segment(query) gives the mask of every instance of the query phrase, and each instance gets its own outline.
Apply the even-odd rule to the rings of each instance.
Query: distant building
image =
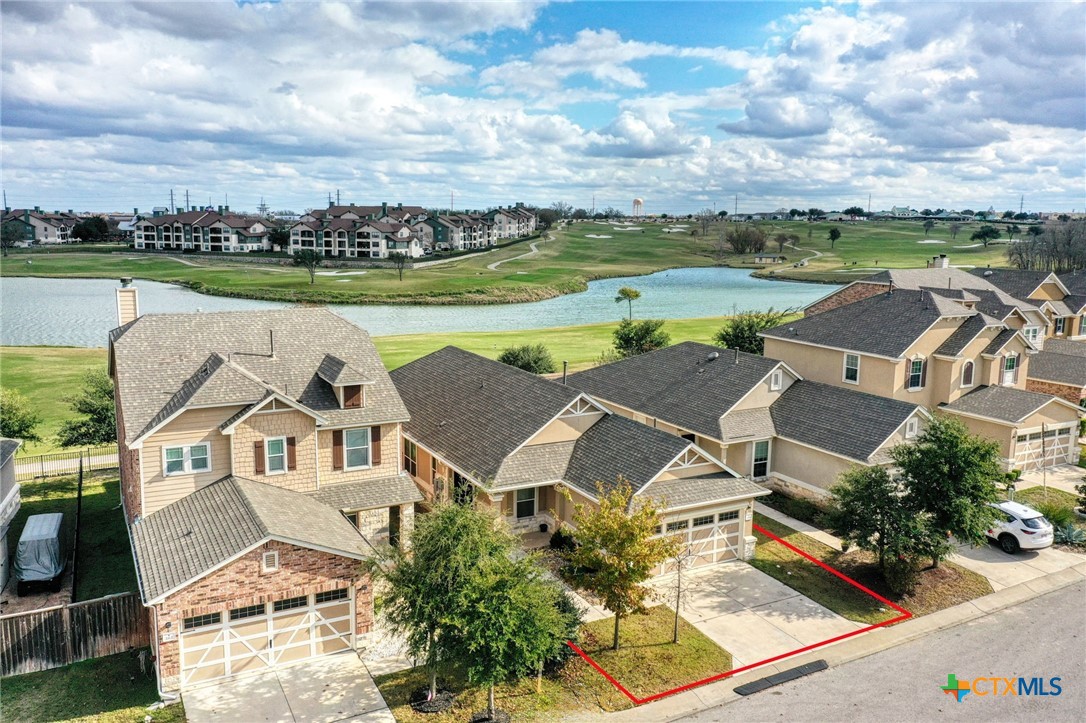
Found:
[[[25,242],[20,245],[43,244],[55,244],[68,243],[73,240],[72,231],[80,219],[70,210],[66,213],[56,211],[52,213],[42,211],[38,206],[31,209],[5,209],[2,223],[15,223],[22,227],[25,237]]]
[[[230,214],[229,207],[221,207],[216,211],[198,210],[194,207],[191,211],[147,217],[137,216],[134,225],[133,243],[135,248],[145,250],[240,253],[273,250],[268,233],[276,227],[268,220]]]

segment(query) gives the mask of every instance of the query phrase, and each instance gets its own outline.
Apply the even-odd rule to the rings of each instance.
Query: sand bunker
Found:
[[[944,244],[947,242],[940,240],[921,240],[916,243],[923,244]]]
[[[643,229],[640,227],[635,227],[617,226],[612,229],[618,231],[639,231]]]
[[[367,271],[327,271],[323,272],[316,272],[316,275],[327,276],[341,276],[362,275],[368,273]]]
[[[976,244],[962,245],[955,245],[954,248],[962,249],[966,249],[975,248],[983,246],[983,243],[974,243]]]
[[[603,239],[609,239],[614,237],[609,235],[590,234],[586,234],[586,238]]]
[[[834,271],[834,273],[843,273],[866,272],[875,272],[885,270],[880,268],[868,267],[863,268],[855,268],[839,269]]]

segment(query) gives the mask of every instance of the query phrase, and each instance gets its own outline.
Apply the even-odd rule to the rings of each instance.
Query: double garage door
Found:
[[[244,673],[263,671],[285,664],[353,648],[354,602],[349,588],[278,600],[270,603],[237,608],[224,612],[185,619],[180,639],[181,686],[188,686]]]
[[[1015,467],[1025,470],[1039,469],[1056,465],[1073,464],[1077,461],[1078,446],[1073,432],[1077,432],[1077,427],[1066,427],[1017,435],[1015,452]]]

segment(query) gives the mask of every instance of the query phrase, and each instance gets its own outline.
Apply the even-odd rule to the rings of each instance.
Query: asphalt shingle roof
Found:
[[[462,471],[477,477],[479,482],[493,480],[507,456],[571,404],[581,393],[577,390],[510,366],[493,361],[451,346],[446,347],[392,371],[391,376],[412,418],[403,427],[406,433],[443,457]]]
[[[1011,423],[1018,423],[1056,398],[1050,395],[1002,386],[981,386],[951,403],[939,407],[944,410],[978,415]]]
[[[665,480],[652,483],[642,494],[658,500],[669,509],[691,507],[767,495],[771,492],[747,479],[721,475],[711,475],[699,477]]]
[[[939,318],[957,316],[972,316],[978,314],[955,301],[924,291],[896,290],[891,293],[879,294],[814,315],[790,322],[763,332],[762,336],[825,346],[893,358],[901,357]]]
[[[769,408],[759,408],[755,409],[739,410],[726,414],[721,423],[722,436],[721,440],[727,442],[749,439],[755,439],[776,436],[776,431]]]
[[[865,463],[880,447],[919,407],[914,404],[811,381],[802,380],[792,384],[770,408],[774,424],[779,436],[833,452]]]
[[[568,383],[594,396],[657,418],[714,439],[721,437],[720,417],[747,394],[781,362],[761,356],[739,352],[737,364],[735,351],[693,342],[685,342],[659,350],[572,374],[568,378]],[[719,355],[710,361],[712,354]]]
[[[1086,358],[1086,342],[1080,341],[1074,341],[1063,339],[1050,338],[1044,341],[1044,351],[1053,352],[1060,354]]]
[[[1050,342],[1046,342],[1046,348],[1030,358],[1028,369],[1028,378],[1054,382],[1081,387],[1086,387],[1086,355],[1080,356],[1058,353],[1049,349]],[[1085,348],[1086,344],[1079,344]],[[1077,342],[1068,342],[1073,344]]]
[[[213,570],[236,555],[270,538],[284,539],[301,545],[322,548],[351,557],[364,558],[369,549],[358,531],[336,510],[305,494],[229,475],[133,523],[131,529],[140,586],[144,601],[153,600]]]
[[[494,481],[494,488],[513,487],[532,483],[539,484],[562,481],[577,442],[568,441],[555,443],[526,446],[510,455],[503,461]]]
[[[1030,294],[1050,276],[1051,272],[1010,269],[988,268],[977,268],[968,272],[977,277],[983,279],[1014,297],[1020,299],[1028,299]]]
[[[1079,271],[1063,273],[1058,276],[1061,281],[1071,294],[1082,296],[1086,294],[1086,270],[1077,270]]]
[[[0,467],[2,467],[16,452],[22,443],[21,440],[6,438],[0,438]]]
[[[424,497],[408,474],[401,473],[393,476],[322,487],[320,490],[308,493],[310,497],[330,507],[344,511],[365,510],[423,501]]]
[[[1002,326],[1002,324],[983,314],[979,314],[968,319],[963,323],[935,350],[935,354],[942,355],[955,356],[960,353],[989,326]]]
[[[1006,346],[1018,333],[1015,329],[1003,329],[988,345],[982,352],[984,354],[996,354]]]
[[[193,401],[185,396],[203,395],[202,403],[229,404],[253,404],[273,390],[320,414],[330,424],[372,425],[406,420],[408,415],[367,332],[323,308],[291,308],[278,310],[184,314],[148,314],[110,333],[126,440],[130,443],[156,419],[164,419],[163,410],[172,404],[174,410]],[[317,374],[327,354],[331,354],[375,381],[366,391],[364,408],[341,409],[332,387]],[[215,368],[205,378],[200,374],[205,365]],[[274,334],[275,354],[271,354],[270,334]]]

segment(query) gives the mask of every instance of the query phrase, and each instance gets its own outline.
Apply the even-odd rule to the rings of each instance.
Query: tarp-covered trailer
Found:
[[[19,540],[14,562],[14,571],[18,584],[18,595],[25,595],[33,585],[47,585],[52,592],[60,589],[68,554],[68,549],[62,513],[50,513],[29,516]]]

